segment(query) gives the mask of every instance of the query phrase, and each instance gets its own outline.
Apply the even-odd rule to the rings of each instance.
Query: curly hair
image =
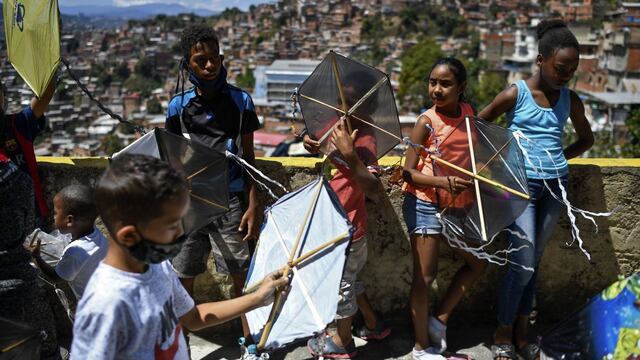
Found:
[[[199,24],[190,26],[184,29],[181,36],[181,43],[180,43],[184,58],[189,60],[191,49],[198,43],[207,42],[211,41],[215,42],[216,45],[219,49],[219,40],[215,32],[211,27],[204,25]]]
[[[546,58],[554,53],[557,49],[568,48],[575,48],[579,53],[579,44],[574,34],[570,31],[562,20],[546,20],[539,23],[537,27],[538,51],[544,58]]]
[[[188,187],[187,181],[182,173],[172,168],[169,164],[151,156],[141,155],[124,154],[115,158],[99,180],[94,193],[96,206],[101,217],[108,229],[113,233],[117,231],[115,227],[116,223],[125,221],[129,224],[144,224],[156,217],[161,215],[167,202],[187,193]]]

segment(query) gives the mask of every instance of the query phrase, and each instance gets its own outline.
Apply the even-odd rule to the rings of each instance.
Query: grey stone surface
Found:
[[[574,206],[597,212],[618,209],[610,218],[597,218],[598,230],[587,220],[579,217],[580,233],[591,256],[589,261],[572,240],[567,215],[562,217],[547,248],[541,267],[537,305],[542,320],[551,323],[563,318],[621,275],[628,275],[640,269],[640,195],[640,167],[612,167],[593,165],[570,165],[569,197]],[[409,244],[401,214],[402,191],[397,185],[389,186],[386,175],[382,177],[388,197],[384,205],[369,205],[369,258],[363,274],[368,293],[375,308],[385,314],[396,313],[407,314],[406,310],[412,270]],[[503,268],[491,265],[486,273],[471,290],[453,314],[452,327],[470,323],[493,325],[495,320],[497,291]],[[93,184],[102,170],[94,161],[85,164],[65,165],[42,163],[40,167],[49,202],[56,191],[71,182]],[[304,185],[320,173],[320,168],[283,166],[278,160],[258,160],[259,169],[291,189]],[[212,265],[210,271],[196,279],[196,301],[218,300],[228,296],[230,280],[213,272]],[[452,276],[462,263],[444,244],[439,259],[439,273],[433,292],[435,301],[442,295]],[[218,327],[217,332],[224,333],[235,329],[234,325]],[[269,199],[262,193],[263,202]],[[405,326],[410,326],[407,317]]]

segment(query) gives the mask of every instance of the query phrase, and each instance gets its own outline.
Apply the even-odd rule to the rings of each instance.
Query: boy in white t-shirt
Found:
[[[188,351],[182,328],[193,331],[225,322],[255,308],[269,304],[273,299],[274,290],[287,284],[281,273],[274,273],[267,277],[256,292],[229,300],[196,305],[184,288],[167,260],[176,255],[186,238],[180,221],[188,209],[190,198],[186,180],[183,175],[160,160],[147,156],[126,154],[115,158],[96,185],[95,198],[99,213],[109,231],[109,250],[104,260],[98,267],[89,282],[77,310],[71,354],[71,359],[189,359]]]
[[[46,263],[40,256],[40,243],[27,247],[35,262],[49,280],[57,283],[67,281],[78,300],[82,295],[89,279],[99,264],[106,255],[108,247],[108,243],[104,236],[94,225],[97,216],[97,212],[94,202],[92,189],[84,185],[69,185],[56,194],[53,201],[54,209],[54,226],[63,234],[71,234],[72,242],[65,247],[58,263],[53,267]]]

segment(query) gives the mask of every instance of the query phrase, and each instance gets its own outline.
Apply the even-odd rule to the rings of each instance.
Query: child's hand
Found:
[[[331,138],[331,142],[342,155],[345,158],[352,155],[354,152],[354,147],[353,143],[357,135],[358,130],[354,130],[352,134],[349,134],[344,120],[342,118],[336,127],[333,132]]]
[[[443,176],[441,178],[439,187],[453,194],[457,194],[465,190],[473,184],[472,181],[466,180],[456,176]]]
[[[260,286],[256,291],[255,294],[258,298],[260,302],[260,306],[265,306],[271,304],[274,300],[274,292],[276,291],[287,292],[285,287],[288,283],[289,279],[283,276],[283,270],[278,270],[266,276],[262,282]]]
[[[32,257],[39,257],[40,255],[41,240],[39,239],[38,238],[35,244],[32,242],[28,244],[24,243],[26,244],[23,245],[25,249],[26,250],[30,253]]]
[[[317,141],[310,138],[308,134],[305,134],[303,138],[303,145],[306,150],[310,153],[313,154],[317,154],[320,150],[320,142]]]
[[[247,241],[251,239],[257,239],[259,234],[259,226],[258,222],[256,218],[257,213],[257,209],[254,207],[249,207],[244,213],[242,217],[240,225],[238,231],[242,233],[246,227],[246,234],[243,238],[243,241]]]

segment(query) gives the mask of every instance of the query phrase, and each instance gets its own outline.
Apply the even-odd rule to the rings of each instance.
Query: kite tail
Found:
[[[446,221],[440,214],[435,214],[442,226],[442,234],[452,248],[458,248],[468,253],[481,260],[485,260],[491,263],[496,264],[501,266],[511,264],[519,267],[527,271],[534,272],[533,268],[522,265],[509,259],[509,254],[510,254],[521,250],[531,245],[523,245],[516,248],[511,247],[491,253],[488,252],[484,249],[494,241],[498,234],[494,235],[487,243],[477,247],[470,246],[458,236],[457,237],[456,232],[461,233],[460,231],[455,231],[455,225]],[[526,236],[516,231],[509,229],[502,230],[508,232],[522,239],[526,239]]]
[[[61,61],[65,66],[68,74],[76,83],[81,90],[83,92],[88,96],[90,100],[96,104],[101,110],[112,118],[119,121],[122,124],[129,126],[136,131],[142,135],[146,134],[146,130],[142,127],[130,121],[126,120],[119,115],[114,113],[93,96],[93,95],[80,80],[77,76],[72,70],[67,60],[61,57]],[[118,128],[116,127],[113,131],[114,131]]]
[[[561,194],[559,196],[552,190],[544,177],[544,172],[541,165],[542,161],[538,158],[539,167],[533,163],[526,149],[521,142],[522,139],[531,144],[535,144],[535,141],[527,137],[519,130],[514,132],[514,136],[527,162],[532,168],[536,174],[540,176],[545,186],[555,200],[566,206],[567,211],[567,215],[570,221],[571,227],[572,241],[566,245],[570,246],[577,241],[580,249],[590,261],[591,257],[589,253],[584,247],[584,242],[580,236],[580,231],[576,223],[576,213],[588,220],[593,224],[597,234],[598,226],[594,217],[610,217],[619,207],[609,212],[592,212],[573,206],[568,199],[566,190],[562,183],[558,169],[553,158],[548,150],[542,147],[548,157],[552,162],[556,171],[558,184]]]
[[[283,193],[288,193],[288,191],[283,185],[276,181],[272,179],[237,155],[230,152],[226,150],[226,156],[231,159],[237,162],[241,166],[246,169],[250,169],[252,171],[245,171],[252,179],[264,189],[268,192],[268,193],[273,199],[277,200],[280,198],[274,194],[269,186],[258,180],[254,174],[260,177],[266,181],[271,183],[277,186],[285,192]]]

